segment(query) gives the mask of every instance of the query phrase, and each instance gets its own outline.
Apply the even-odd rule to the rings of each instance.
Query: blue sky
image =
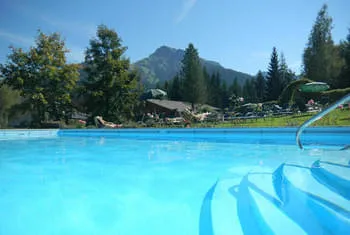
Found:
[[[278,51],[284,53],[288,64],[295,72],[300,72],[303,51],[318,12],[323,4],[327,3],[329,7],[329,14],[333,19],[333,38],[336,43],[345,39],[350,27],[350,0],[330,0],[326,1],[316,0],[111,0],[107,1],[65,0],[58,1],[38,0],[0,0],[0,63],[5,63],[9,45],[26,49],[33,44],[38,28],[45,33],[60,32],[65,41],[67,46],[71,51],[68,56],[69,62],[81,62],[90,39],[95,36],[97,25],[104,24],[115,30],[123,40],[123,44],[128,47],[126,55],[133,62],[148,56],[160,46],[165,45],[176,48],[186,48],[191,41],[198,50],[201,57],[219,62],[225,67],[252,74],[256,74],[258,70],[266,70],[268,65],[273,46],[277,47]]]

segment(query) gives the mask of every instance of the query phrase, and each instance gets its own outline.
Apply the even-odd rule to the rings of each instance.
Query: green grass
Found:
[[[203,123],[193,124],[192,127],[216,127],[220,128],[239,127],[286,127],[299,126],[307,120],[311,118],[316,113],[304,113],[302,114],[295,115],[276,117],[270,117],[254,119],[250,119],[238,121],[238,120],[226,122],[210,123]],[[345,110],[341,110],[337,109],[328,114],[319,120],[318,120],[311,126],[350,126],[350,109]]]
[[[286,116],[276,117],[270,117],[254,119],[248,119],[239,121],[215,122],[192,123],[190,127],[197,128],[207,127],[218,128],[223,128],[246,127],[295,127],[299,126],[307,120],[316,114],[314,113],[302,113],[302,114]],[[337,109],[333,111],[319,120],[315,122],[312,126],[350,126],[350,109],[342,110]],[[129,123],[123,123],[123,128],[142,128],[146,127],[167,128],[183,128],[185,124],[178,125],[160,124],[156,123],[152,125],[147,126],[141,125],[135,122],[131,122]],[[76,121],[65,127],[66,128],[97,128],[94,126],[83,127]]]

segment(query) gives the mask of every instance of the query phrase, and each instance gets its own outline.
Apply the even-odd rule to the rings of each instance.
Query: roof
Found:
[[[147,99],[147,102],[152,103],[159,106],[166,108],[170,110],[176,110],[180,112],[182,112],[186,109],[190,109],[191,107],[191,105],[190,104],[179,101],[165,100],[151,99]]]
[[[180,112],[182,112],[186,109],[190,109],[191,111],[191,104],[186,102],[169,100],[150,99],[147,99],[147,102],[152,103],[170,110],[176,110]],[[205,104],[198,106],[197,104],[196,107],[199,108],[207,108],[211,110],[216,111],[220,110],[221,109]]]
[[[79,112],[73,112],[71,118],[74,119],[80,119],[85,120],[87,119],[89,115],[85,113]]]
[[[204,105],[200,105],[200,107],[201,109],[206,108],[213,111],[218,111],[221,109],[207,104],[202,104]]]

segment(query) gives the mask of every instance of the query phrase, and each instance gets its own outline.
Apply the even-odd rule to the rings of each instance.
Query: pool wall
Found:
[[[189,128],[169,129],[148,128],[144,129],[92,129],[86,130],[72,129],[58,130],[58,136],[80,136],[111,137],[144,139],[179,140],[202,141],[229,142],[241,143],[280,144],[293,144],[297,143],[295,139],[297,128]],[[302,135],[301,138],[304,144],[329,145],[346,145],[350,144],[350,127],[317,127],[306,129]]]
[[[142,129],[60,129],[48,129],[42,130],[28,129],[14,130],[10,129],[0,130],[0,140],[9,139],[37,138],[68,137],[105,137],[122,138],[145,139],[172,140],[205,141],[224,142],[245,143],[249,144],[253,143],[264,144],[296,144],[295,136],[298,128],[180,128],[176,129],[144,128]],[[302,143],[305,145],[311,144],[316,145],[341,146],[350,144],[350,127],[315,127],[311,128],[307,128],[301,136]]]

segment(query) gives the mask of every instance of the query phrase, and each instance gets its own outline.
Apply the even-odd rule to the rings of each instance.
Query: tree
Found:
[[[20,102],[20,96],[18,91],[14,91],[9,87],[6,85],[2,85],[0,79],[0,128],[3,128],[8,126],[8,121],[11,114],[11,110],[14,106]]]
[[[337,84],[339,88],[343,88],[350,87],[350,28],[347,36],[347,40],[346,41],[342,41],[340,45],[340,52],[341,56],[344,60],[344,62],[345,62],[343,67]]]
[[[207,100],[208,104],[209,104],[216,107],[221,107],[222,105],[222,94],[221,77],[219,72],[216,72],[211,75],[207,85]]]
[[[182,61],[182,67],[180,75],[183,81],[183,96],[184,100],[190,102],[192,106],[193,111],[196,103],[204,103],[206,98],[205,93],[205,85],[203,76],[203,72],[198,53],[197,48],[196,50],[194,46],[191,42],[187,48],[186,48],[183,60]]]
[[[312,80],[305,78],[300,78],[302,79],[295,80],[288,84],[284,89],[279,98],[279,103],[283,104],[287,104],[292,107],[298,106],[299,110],[305,110],[305,103],[306,103],[308,99],[306,97],[309,95],[306,93],[300,92],[299,87],[304,84],[308,83],[313,82]]]
[[[97,32],[97,37],[90,40],[90,44],[85,53],[85,70],[87,74],[87,80],[83,83],[87,97],[87,103],[88,111],[94,115],[102,115],[105,119],[120,122],[134,117],[134,109],[141,91],[138,74],[133,70],[129,71],[130,65],[130,61],[123,56],[127,48],[121,45],[122,41],[115,31],[108,28],[104,25],[99,25]]]
[[[229,97],[228,99],[229,103],[229,109],[234,110],[238,107],[236,106],[238,106],[244,102],[244,98],[242,97],[237,96],[236,94],[232,93]]]
[[[236,76],[233,82],[229,88],[229,94],[232,95],[234,94],[236,97],[242,96],[242,89],[238,82],[238,78]]]
[[[11,48],[12,52],[8,57],[8,62],[0,68],[2,75],[5,79],[4,82],[14,89],[19,91],[24,100],[27,104],[28,109],[32,111],[34,123],[39,124],[45,119],[45,113],[48,113],[49,117],[58,120],[66,118],[71,108],[71,91],[75,88],[77,80],[79,79],[78,66],[73,64],[66,64],[66,54],[68,51],[65,47],[64,41],[62,41],[58,33],[47,35],[39,31],[36,41],[36,45],[30,48],[29,52],[25,52],[21,49]]]
[[[169,83],[168,94],[169,99],[179,101],[183,100],[182,99],[182,86],[181,81],[178,74],[172,80],[170,84]]]
[[[250,102],[255,102],[256,96],[256,92],[253,81],[247,78],[243,86],[243,96],[245,101]]]
[[[169,87],[169,81],[165,81],[163,87],[164,90],[167,91],[168,91]]]
[[[205,89],[207,93],[206,100],[206,101],[209,105],[212,99],[211,95],[212,93],[211,81],[211,77],[207,70],[205,66],[203,66],[203,76],[205,87]]]
[[[267,76],[267,89],[266,98],[268,101],[277,100],[282,91],[282,84],[280,76],[280,70],[278,56],[277,51],[275,47],[273,47],[273,50],[270,61]]]
[[[266,89],[266,82],[264,77],[261,71],[259,70],[255,80],[255,84],[257,100],[258,102],[262,102],[264,100]]]
[[[210,105],[215,106],[215,86],[214,88],[215,80],[215,75],[214,73],[210,75],[208,73],[207,77],[208,75],[207,82],[207,103]]]
[[[221,109],[223,110],[229,106],[229,96],[226,82],[227,81],[223,80],[221,88]]]
[[[214,97],[214,106],[218,107],[222,107],[222,93],[223,95],[221,80],[221,76],[219,72],[215,72],[217,73],[213,76],[215,77],[213,85]]]
[[[336,51],[337,50],[334,46],[331,33],[332,27],[332,18],[328,15],[327,8],[328,8],[326,4],[324,4],[321,9],[318,13],[315,24],[314,24],[309,37],[308,42],[303,54],[304,72],[305,77],[315,81],[325,82],[330,84],[334,86],[336,78],[339,76],[341,65],[340,57]]]
[[[288,66],[286,62],[286,60],[283,53],[281,53],[280,56],[280,72],[282,87],[285,87],[291,82],[295,79],[295,75],[293,71],[292,70],[288,68]]]

